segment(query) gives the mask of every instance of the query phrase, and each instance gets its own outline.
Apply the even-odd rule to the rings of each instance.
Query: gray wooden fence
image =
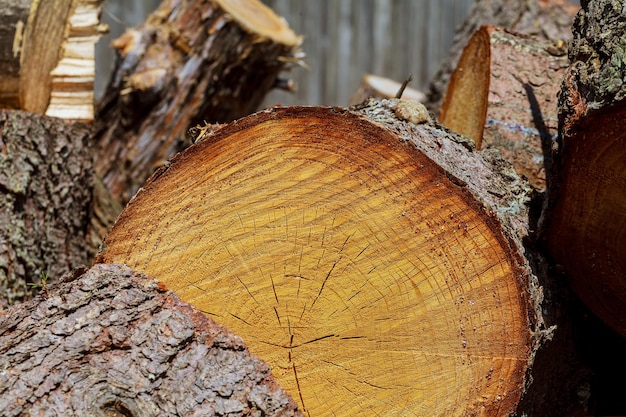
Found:
[[[309,69],[296,68],[289,75],[298,83],[298,91],[294,94],[279,91],[271,92],[265,104],[280,104],[346,105],[356,89],[363,74],[370,73],[402,81],[412,73],[414,80],[411,86],[422,90],[438,68],[448,49],[457,26],[462,22],[474,0],[262,0],[286,20],[295,32],[304,36],[303,48]],[[113,39],[120,34],[125,26],[132,26],[143,20],[148,12],[158,4],[159,0],[107,0],[104,5],[103,21],[111,25],[112,32],[98,47],[98,73],[97,88],[100,92],[106,80],[113,56],[108,46]]]

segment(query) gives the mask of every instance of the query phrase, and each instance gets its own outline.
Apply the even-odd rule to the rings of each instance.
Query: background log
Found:
[[[362,103],[370,98],[383,99],[388,99],[395,98],[402,86],[402,83],[383,77],[371,74],[365,74],[362,78],[359,86],[350,101],[350,105],[356,105]],[[426,96],[422,92],[406,86],[403,91],[401,99],[414,100],[420,102],[426,101]]]
[[[12,303],[28,298],[30,291],[27,283],[38,282],[42,273],[56,278],[76,267],[88,263],[89,250],[85,242],[91,211],[93,174],[90,149],[88,145],[90,131],[86,126],[79,124],[70,125],[59,119],[16,111],[0,110],[0,251],[0,298]]]
[[[552,149],[556,146],[557,128],[557,105],[556,98],[562,78],[569,63],[567,56],[567,45],[563,42],[549,43],[536,38],[513,33],[495,26],[483,26],[469,41],[451,78],[440,112],[440,121],[449,128],[474,140],[479,149],[492,147],[500,150],[505,158],[513,164],[517,172],[527,177],[534,187],[542,192],[545,187],[546,169],[550,164]]]
[[[0,71],[2,75],[0,82],[0,108],[17,109],[73,120],[93,121],[95,62],[94,47],[100,36],[107,29],[99,24],[100,0],[19,1],[1,0],[0,5]]]
[[[248,416],[254,415],[277,416],[301,416],[293,402],[272,377],[268,366],[248,352],[241,339],[177,298],[154,280],[118,265],[98,265],[87,271],[77,271],[67,275],[56,285],[32,300],[0,313],[0,353],[3,359],[1,364],[0,405],[3,416],[38,415],[86,416],[93,415],[135,416],[139,417],[163,415],[174,416],[209,415]]]
[[[442,415],[506,415],[514,410],[525,387],[525,375],[542,335],[540,314],[537,310],[541,294],[523,256],[521,238],[526,230],[526,198],[530,187],[493,153],[478,154],[467,149],[468,143],[433,126],[422,104],[401,100],[374,102],[354,111],[302,107],[266,110],[228,125],[175,157],[168,166],[155,173],[128,205],[107,237],[98,262],[120,262],[159,278],[182,298],[244,337],[249,348],[269,363],[276,378],[297,401],[304,412],[312,416],[371,413]]]
[[[219,1],[179,1],[166,1],[141,25],[128,31],[113,44],[120,55],[109,85],[99,106],[96,125],[97,160],[94,167],[114,198],[123,203],[130,199],[151,173],[177,152],[190,144],[185,134],[189,128],[199,124],[230,121],[255,111],[265,95],[275,84],[278,74],[289,63],[298,62],[296,56],[301,39],[288,28],[285,22],[257,0],[248,0],[239,2]]]
[[[623,12],[625,6],[624,1],[581,2],[583,7],[575,22],[574,29],[575,38],[570,51],[571,65],[564,80],[559,100],[560,133],[562,143],[555,158],[553,182],[549,184],[543,236],[554,261],[561,266],[576,292],[595,313],[622,335],[626,336],[626,214],[626,165],[624,161],[624,149],[626,122],[626,61],[623,44],[626,22]]]
[[[478,0],[471,9],[466,19],[455,35],[448,57],[430,83],[427,93],[427,106],[431,111],[438,113],[449,82],[450,75],[457,66],[460,57],[465,46],[474,33],[483,25],[489,25],[500,26],[518,33],[532,35],[554,43],[561,41],[568,43],[572,40],[571,27],[575,15],[579,7],[566,0],[533,0],[529,1],[507,0]]]

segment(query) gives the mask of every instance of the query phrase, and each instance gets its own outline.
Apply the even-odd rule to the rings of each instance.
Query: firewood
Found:
[[[75,271],[62,278],[59,283],[33,300],[0,313],[0,348],[2,376],[0,407],[3,416],[35,415],[90,416],[162,416],[217,415],[240,416],[260,415],[281,417],[302,416],[293,400],[278,386],[267,365],[249,353],[241,339],[179,299],[151,278],[135,273],[121,265],[97,265],[88,271]]]
[[[353,96],[350,101],[350,105],[356,105],[363,102],[369,98],[386,99],[394,98],[401,89],[403,84],[393,80],[371,74],[367,74],[362,77],[359,87]],[[406,86],[402,92],[401,98],[409,100],[414,100],[420,102],[424,102],[427,98],[422,92]]]
[[[478,148],[494,147],[500,150],[506,159],[513,163],[518,173],[525,175],[537,190],[545,189],[546,167],[550,161],[553,144],[556,144],[557,128],[557,110],[556,97],[562,78],[569,63],[566,50],[567,46],[564,42],[547,43],[538,39],[516,34],[494,26],[483,26],[469,41],[451,78],[440,112],[440,121],[449,128],[474,140]]]
[[[524,258],[521,240],[527,231],[525,202],[531,187],[493,152],[476,153],[465,139],[432,125],[422,104],[393,98],[351,109],[312,107],[276,108],[256,113],[210,133],[154,174],[127,206],[106,238],[97,262],[122,263],[156,278],[182,298],[242,337],[249,349],[267,362],[281,385],[291,394],[306,415],[506,415],[514,411],[526,382],[525,376],[537,348],[541,322],[538,305],[541,294]]]
[[[457,30],[447,58],[431,81],[427,93],[427,106],[431,111],[438,113],[449,82],[450,75],[456,67],[464,48],[472,36],[484,25],[491,25],[500,26],[517,33],[535,36],[552,43],[561,42],[568,43],[572,40],[571,27],[575,15],[579,7],[566,0],[535,0],[522,2],[517,0],[478,0],[472,8],[462,26]]]
[[[268,91],[275,85],[279,72],[300,60],[299,46],[302,39],[295,35],[283,20],[257,0],[233,1],[187,1],[166,1],[139,26],[129,30],[113,43],[119,56],[107,90],[98,108],[95,135],[98,155],[94,167],[115,199],[123,203],[130,199],[151,173],[177,152],[190,144],[185,134],[193,126],[231,121],[255,111]]]
[[[2,212],[0,216],[0,298],[11,304],[29,298],[31,291],[28,285],[39,281],[42,275],[57,277],[89,261],[89,250],[85,240],[90,221],[93,183],[92,161],[88,143],[91,133],[87,126],[80,124],[69,125],[60,119],[12,110],[0,110],[0,205]]]
[[[71,120],[92,121],[94,117],[93,103],[94,99],[93,90],[95,71],[94,45],[107,27],[99,24],[100,0],[19,1],[1,0],[0,5],[0,25],[3,31],[0,37],[0,70],[2,77],[0,84],[0,108],[19,109]]]
[[[626,74],[626,62],[623,50],[623,44],[626,22],[623,17],[624,1],[583,2],[583,7],[574,25],[574,41],[569,53],[571,65],[566,74],[559,97],[559,128],[561,143],[554,162],[554,171],[548,184],[548,203],[543,218],[544,240],[554,260],[569,279],[574,289],[589,308],[622,335],[626,336],[626,223],[626,165],[624,161],[624,146],[626,127],[626,107],[624,78]]]

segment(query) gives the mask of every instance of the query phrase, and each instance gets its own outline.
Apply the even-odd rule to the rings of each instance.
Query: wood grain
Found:
[[[250,350],[271,364],[273,373],[309,416],[372,414],[436,415],[507,414],[518,402],[531,349],[528,282],[519,259],[495,216],[410,142],[358,114],[335,109],[305,108],[267,110],[230,124],[178,156],[147,183],[126,208],[107,237],[98,261],[122,263],[158,278],[182,298],[243,337]],[[412,127],[381,111],[399,126]]]

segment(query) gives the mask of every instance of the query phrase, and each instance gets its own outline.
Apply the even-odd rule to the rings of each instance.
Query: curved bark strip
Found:
[[[546,173],[556,141],[558,124],[556,99],[561,81],[569,64],[566,54],[566,43],[548,43],[537,38],[516,34],[495,26],[484,26],[470,39],[453,74],[441,108],[440,121],[449,128],[474,140],[479,149],[490,147],[499,149],[507,160],[513,164],[518,173],[527,177],[533,186],[539,190],[545,189]]]
[[[561,41],[567,43],[572,40],[571,25],[579,7],[566,0],[535,0],[529,1],[507,0],[478,0],[471,9],[467,18],[455,35],[447,61],[443,63],[441,67],[429,85],[428,98],[428,108],[434,112],[438,113],[444,96],[447,90],[450,77],[457,65],[464,48],[471,37],[482,25],[491,25],[500,26],[518,33],[535,36],[553,43]]]
[[[525,375],[535,353],[540,317],[537,311],[540,292],[523,257],[520,238],[524,235],[528,186],[493,152],[475,153],[464,139],[433,126],[420,103],[396,99],[370,102],[359,109],[304,107],[270,109],[231,123],[176,156],[169,165],[155,173],[125,209],[108,235],[98,261],[122,263],[158,278],[183,299],[242,336],[250,350],[269,363],[276,378],[309,416],[354,415],[430,415],[434,416],[503,415],[513,412],[525,386]]]
[[[0,345],[2,381],[0,385],[0,407],[3,416],[34,415],[90,416],[117,415],[138,417],[159,416],[221,415],[236,416],[301,416],[295,404],[275,382],[267,365],[249,353],[240,338],[180,300],[154,280],[119,265],[97,265],[88,271],[77,271],[64,277],[44,295],[0,313]]]
[[[59,277],[74,268],[89,263],[89,251],[85,239],[90,218],[93,182],[92,160],[88,143],[91,131],[81,124],[70,125],[58,119],[19,111],[0,111],[0,296],[11,304],[29,298],[30,291],[27,284],[38,280],[42,273],[54,277]]]
[[[274,86],[278,75],[288,64],[298,61],[297,54],[301,39],[290,30],[284,21],[257,0],[233,1],[176,1],[166,1],[141,25],[128,31],[113,43],[120,56],[107,90],[98,110],[95,135],[98,155],[95,168],[114,198],[123,203],[127,202],[152,172],[169,158],[189,144],[185,134],[189,128],[199,124],[231,121],[255,111],[268,91]]]
[[[554,260],[563,267],[574,289],[590,309],[626,338],[626,232],[626,170],[624,146],[626,139],[626,60],[624,53],[624,34],[626,30],[626,18],[623,12],[626,6],[624,1],[585,2],[574,26],[575,37],[570,53],[571,65],[563,82],[559,100],[561,145],[555,159],[554,181],[548,188],[548,203],[544,216],[544,238]]]

